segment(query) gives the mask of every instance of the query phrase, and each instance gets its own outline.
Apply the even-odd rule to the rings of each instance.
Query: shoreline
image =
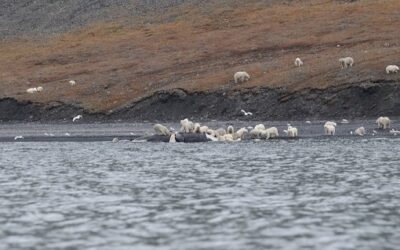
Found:
[[[282,121],[287,120],[300,120],[337,119],[346,117],[346,119],[371,119],[381,116],[389,116],[396,117],[400,116],[400,84],[395,81],[382,81],[377,81],[354,84],[345,84],[324,89],[305,89],[291,92],[281,88],[261,88],[222,90],[210,92],[190,92],[180,89],[154,92],[152,95],[110,112],[91,112],[81,107],[60,102],[42,103],[36,103],[28,101],[19,101],[10,97],[0,99],[0,122],[21,122],[72,123],[72,117],[78,114],[83,114],[82,122],[88,123],[121,122],[165,122],[178,121],[187,117],[192,120],[202,121],[207,120],[224,120],[228,121],[240,119],[245,121],[270,120]],[[241,109],[252,112],[253,116],[244,116],[240,111]]]

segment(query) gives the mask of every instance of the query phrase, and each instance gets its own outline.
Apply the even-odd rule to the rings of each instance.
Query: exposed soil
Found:
[[[400,81],[400,74],[387,75],[384,68],[389,64],[400,64],[400,25],[400,2],[396,0],[335,1],[331,0],[287,1],[258,1],[254,0],[220,1],[186,1],[165,1],[168,5],[158,6],[155,0],[140,6],[136,1],[83,1],[81,5],[72,0],[43,6],[36,2],[20,4],[4,3],[0,33],[3,40],[0,45],[0,120],[62,120],[83,112],[92,119],[167,120],[189,116],[205,119],[223,118],[232,119],[239,117],[241,108],[255,113],[256,119],[280,119],[347,115],[356,117],[398,114],[399,93],[397,85]],[[246,83],[233,85],[232,75],[240,69],[250,73],[251,79]],[[338,58],[351,55],[355,60],[355,67],[341,71]],[[43,85],[44,92],[33,94],[26,93],[26,88]],[[296,57],[301,57],[306,66],[296,69],[293,62]],[[67,82],[73,78],[78,84],[72,87]],[[43,11],[53,13],[53,17],[40,15]]]

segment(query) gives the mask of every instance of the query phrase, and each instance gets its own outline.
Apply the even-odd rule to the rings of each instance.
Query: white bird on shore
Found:
[[[73,117],[72,121],[74,122],[82,118],[82,115],[78,115],[74,117]]]
[[[246,112],[246,111],[242,109],[241,112],[244,113],[242,114],[246,116],[250,115],[250,116],[254,114],[251,112]]]
[[[54,137],[55,135],[51,133],[50,134],[46,132],[46,133],[43,134],[46,136]]]
[[[344,124],[348,124],[350,122],[346,119],[342,119],[341,123]]]
[[[24,139],[25,138],[21,135],[17,136],[16,137],[15,135],[14,140]]]
[[[307,124],[311,124],[311,121],[308,120],[304,122]]]
[[[70,136],[70,133],[66,132],[68,133],[63,134],[66,136]]]

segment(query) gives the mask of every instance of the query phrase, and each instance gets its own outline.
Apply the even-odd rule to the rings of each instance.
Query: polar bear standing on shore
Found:
[[[376,121],[377,125],[378,123],[378,128],[381,129],[385,129],[390,128],[391,120],[390,121],[389,117],[379,117]]]
[[[170,136],[171,134],[167,127],[164,126],[160,124],[155,124],[154,127],[153,127],[157,135],[159,135]]]
[[[186,117],[186,119],[180,121],[181,127],[180,131],[186,133],[190,133],[194,131],[194,126],[193,122],[189,121]]]
[[[271,127],[267,129],[266,130],[268,134],[269,135],[267,139],[272,138],[280,136],[279,135],[278,129],[275,127]]]
[[[388,65],[386,68],[386,73],[388,74],[392,73],[396,73],[400,70],[398,66],[396,65]]]
[[[336,123],[331,121],[327,121],[324,125],[324,129],[325,135],[331,135],[331,136],[335,135],[335,132],[337,124]]]
[[[354,59],[351,57],[347,57],[343,58],[340,58],[339,61],[341,65],[342,69],[350,67],[352,67],[354,63]]]
[[[284,131],[287,135],[289,137],[297,137],[298,135],[298,129],[289,125],[287,130],[284,130]]]
[[[234,134],[234,127],[232,126],[228,126],[227,129],[227,133],[230,134]]]
[[[359,136],[363,136],[367,133],[366,132],[364,127],[361,127],[357,128],[354,132],[354,134]]]
[[[239,71],[234,74],[234,80],[236,84],[239,83],[245,82],[249,80],[250,79],[250,75],[247,72],[243,71]]]
[[[196,133],[201,133],[201,130],[200,132],[201,127],[200,123],[194,123],[194,127],[193,132]]]
[[[239,139],[243,140],[245,136],[248,132],[248,130],[246,128],[242,128],[240,129],[234,133],[234,140],[238,140]]]

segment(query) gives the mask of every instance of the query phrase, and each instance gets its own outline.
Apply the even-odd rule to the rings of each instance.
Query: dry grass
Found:
[[[383,70],[387,64],[400,64],[400,44],[399,40],[400,2],[396,0],[367,0],[348,3],[333,1],[300,1],[289,4],[274,4],[266,5],[250,1],[238,8],[223,4],[210,5],[201,9],[180,9],[178,13],[167,13],[179,17],[173,22],[127,26],[124,21],[111,24],[98,23],[89,27],[43,41],[20,40],[1,43],[0,52],[1,97],[11,96],[21,100],[31,100],[43,102],[60,101],[81,105],[88,109],[105,111],[116,108],[161,89],[182,88],[192,91],[214,90],[224,88],[244,88],[265,86],[274,87],[283,87],[293,90],[305,88],[320,88],[347,83],[355,83],[377,79],[400,79],[400,76],[387,76]],[[239,86],[232,86],[232,75],[240,69],[251,73],[252,80]],[[340,71],[338,57],[351,56],[355,58],[356,65],[352,70]],[[46,91],[33,95],[25,94],[27,87],[42,85]],[[301,57],[306,64],[302,69],[295,68],[293,62],[296,57]],[[68,79],[75,79],[79,85],[73,87],[68,85]]]

